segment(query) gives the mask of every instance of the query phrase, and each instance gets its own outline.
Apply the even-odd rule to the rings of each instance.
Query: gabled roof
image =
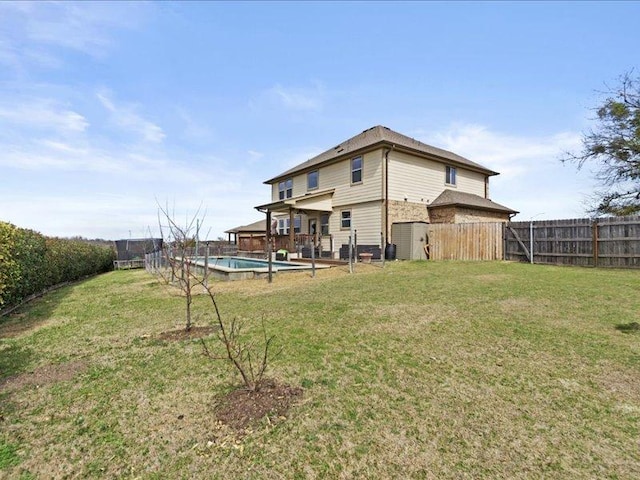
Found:
[[[471,207],[477,209],[514,214],[520,213],[500,204],[474,194],[466,193],[448,189],[446,189],[432,202],[428,206],[428,208],[433,208],[449,206],[454,206]]]
[[[263,219],[248,225],[236,227],[225,231],[225,233],[240,233],[245,232],[249,233],[254,232],[260,232],[264,233],[266,230],[266,221],[267,220]]]
[[[266,184],[270,184],[297,173],[346,157],[385,145],[419,154],[428,156],[437,160],[457,166],[461,166],[490,175],[497,175],[498,173],[452,152],[435,147],[421,142],[383,126],[379,125],[368,129],[336,146],[264,182]]]

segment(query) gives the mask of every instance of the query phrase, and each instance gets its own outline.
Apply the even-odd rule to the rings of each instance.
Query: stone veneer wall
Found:
[[[393,223],[406,222],[429,222],[429,214],[426,204],[403,201],[389,200],[388,205],[388,227],[387,238],[389,238],[391,233],[391,226]]]
[[[432,223],[455,223],[456,215],[456,207],[439,207],[437,208],[429,209],[429,215]]]
[[[468,223],[491,222],[507,222],[509,219],[509,213],[494,212],[453,206],[430,209],[429,213],[431,219],[431,223]]]
[[[455,223],[467,223],[490,222],[507,222],[509,219],[509,213],[504,213],[487,211],[464,208],[457,208],[456,211]]]

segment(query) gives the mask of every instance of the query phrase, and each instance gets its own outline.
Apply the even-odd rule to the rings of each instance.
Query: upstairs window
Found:
[[[282,200],[293,197],[292,196],[293,179],[288,179],[286,180],[281,182],[280,181],[278,185],[279,195],[279,199]]]
[[[307,189],[310,190],[317,189],[319,185],[319,174],[318,170],[314,170],[316,171],[309,172],[307,175]]]
[[[455,167],[447,166],[446,167],[445,182],[447,185],[451,185],[455,186],[456,184],[456,178],[457,172]]]
[[[360,156],[352,159],[351,162],[351,183],[362,183],[362,157]]]

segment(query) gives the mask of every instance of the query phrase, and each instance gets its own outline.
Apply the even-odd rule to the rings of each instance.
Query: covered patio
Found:
[[[333,239],[328,230],[323,232],[321,221],[322,216],[327,218],[333,212],[332,201],[334,189],[330,189],[301,196],[289,198],[255,207],[258,211],[266,214],[266,225],[271,226],[266,231],[266,241],[267,247],[271,247],[271,251],[283,248],[292,253],[300,253],[300,257],[309,257],[317,252],[318,256],[333,257]],[[278,221],[275,217],[285,215],[288,220],[288,233],[284,235],[278,235]],[[295,218],[297,214],[301,216],[299,232],[295,231]],[[304,217],[306,222],[301,221]]]

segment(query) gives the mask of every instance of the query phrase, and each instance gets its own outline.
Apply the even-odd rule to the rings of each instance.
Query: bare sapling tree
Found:
[[[250,391],[260,390],[269,363],[280,351],[272,353],[272,343],[275,337],[267,334],[263,317],[261,321],[262,340],[253,339],[242,331],[243,323],[235,318],[229,322],[224,320],[219,309],[212,286],[208,285],[206,272],[201,276],[198,271],[197,254],[193,255],[199,235],[199,231],[202,224],[199,218],[200,209],[182,225],[177,222],[175,214],[166,207],[158,206],[158,219],[163,245],[166,269],[159,271],[161,278],[168,284],[172,284],[178,287],[185,299],[186,313],[186,323],[185,328],[188,332],[192,327],[192,305],[194,293],[201,287],[207,293],[213,308],[213,323],[217,326],[218,338],[224,349],[224,354],[217,355],[210,350],[205,340],[201,338],[204,356],[213,360],[227,360],[239,374],[246,389]]]
[[[159,271],[160,277],[167,283],[178,287],[185,300],[185,330],[190,331],[193,325],[192,318],[192,307],[194,287],[202,283],[198,281],[196,260],[197,256],[196,246],[202,223],[199,218],[201,205],[193,216],[187,217],[184,225],[179,224],[174,213],[169,211],[168,207],[163,207],[158,203],[158,221],[161,237],[163,241],[163,253],[167,269]]]
[[[205,340],[201,339],[205,356],[213,360],[226,360],[231,363],[240,376],[246,389],[253,392],[259,390],[263,382],[265,373],[271,360],[281,352],[281,347],[275,354],[270,351],[274,337],[267,334],[263,316],[261,320],[262,341],[254,340],[245,340],[241,333],[243,324],[235,318],[228,322],[224,321],[219,310],[212,287],[205,287],[213,306],[214,312],[214,321],[218,327],[218,338],[223,345],[225,350],[223,355],[216,355],[210,351]]]

